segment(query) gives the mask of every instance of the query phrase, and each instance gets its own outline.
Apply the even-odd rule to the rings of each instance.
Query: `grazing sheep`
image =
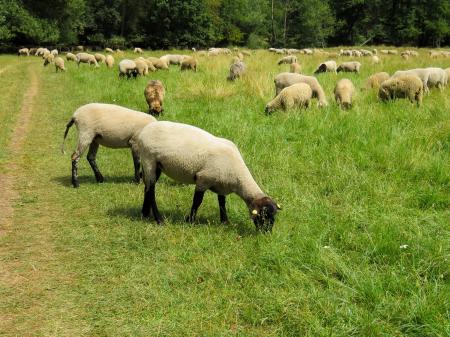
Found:
[[[21,48],[20,50],[19,48],[17,55],[19,56],[24,55],[29,56],[30,54],[30,50],[27,48]]]
[[[168,55],[161,56],[160,59],[164,61],[169,65],[180,65],[183,60],[186,56],[187,55],[170,54],[166,54]]]
[[[72,53],[68,52],[66,55],[67,62],[68,61],[72,61],[76,62],[77,60],[76,56]]]
[[[81,62],[82,63],[86,63],[90,65],[92,65],[92,63],[95,67],[99,67],[97,60],[96,61],[95,56],[87,53],[81,52],[83,53],[80,53],[76,54],[78,68]]]
[[[119,68],[119,78],[126,76],[127,76],[128,80],[132,75],[135,79],[136,78],[138,74],[138,72],[136,68],[136,64],[133,60],[125,59],[120,61],[118,66]]]
[[[186,56],[181,63],[181,70],[192,70],[196,72],[197,70],[197,60],[194,58],[190,56]]]
[[[56,72],[61,71],[66,71],[64,63],[64,60],[60,57],[56,57],[54,60]]]
[[[153,57],[148,57],[147,60],[150,61],[155,68],[158,69],[166,70],[169,69],[168,65],[167,60],[164,60]]]
[[[138,75],[142,76],[146,76],[148,73],[148,66],[146,61],[142,59],[136,59],[134,61],[136,65],[136,70]]]
[[[53,51],[52,49],[50,53],[54,55],[55,57],[59,55],[58,50],[57,49],[53,49]]]
[[[348,79],[345,78],[338,81],[334,89],[334,91],[335,99],[338,105],[345,109],[348,109],[352,107],[353,95],[354,97],[355,92],[355,88],[352,82]]]
[[[299,75],[302,71],[301,65],[297,63],[292,63],[290,66],[290,72],[293,73],[299,73]]]
[[[423,88],[425,93],[429,93],[429,89],[428,82],[430,76],[430,72],[428,69],[420,68],[415,68],[417,69],[412,69],[404,71],[396,71],[392,76],[392,78],[395,78],[399,76],[406,75],[414,75],[418,76],[421,80],[423,84]]]
[[[345,62],[339,65],[338,69],[337,67],[337,72],[354,72],[359,73],[360,67],[361,67],[361,63],[354,61],[350,61],[352,62]]]
[[[156,69],[153,64],[152,61],[151,61],[147,59],[145,59],[141,57],[140,59],[141,59],[145,62],[146,62],[148,69],[148,71],[155,72],[156,70]]]
[[[378,64],[380,63],[380,59],[377,55],[373,55],[372,58],[372,64]]]
[[[450,79],[450,68],[446,68],[445,71],[447,74],[447,79],[449,79]],[[448,80],[447,81],[448,84]]]
[[[113,66],[115,62],[114,57],[111,55],[107,55],[105,59],[105,63],[107,67],[111,69]]]
[[[46,56],[44,60],[44,64],[42,65],[47,66],[49,64],[54,62],[55,56],[52,54],[46,54]]]
[[[337,65],[335,61],[331,60],[329,61],[327,61],[320,64],[317,69],[314,73],[317,74],[324,72],[332,72],[337,73]]]
[[[114,53],[113,49],[112,49],[108,47],[106,49],[105,47],[105,52],[110,53]]]
[[[195,193],[190,213],[186,220],[190,222],[195,221],[197,211],[202,202],[205,191],[210,190],[218,194],[218,199],[220,214],[220,221],[224,223],[228,222],[225,203],[226,194],[235,193],[245,201],[253,221],[257,229],[263,231],[271,231],[275,220],[275,216],[280,207],[262,191],[254,180],[241,155],[236,145],[229,140],[217,137],[199,128],[189,125],[165,121],[148,124],[138,136],[138,146],[142,163],[145,193],[142,211],[142,216],[149,219],[151,211],[158,225],[163,222],[156,203],[155,192],[155,185],[162,172],[174,180],[188,184],[195,184]]]
[[[296,107],[302,107],[309,108],[312,96],[312,89],[308,84],[304,83],[296,83],[292,85],[281,90],[279,94],[271,101],[266,105],[265,109],[265,113],[269,114],[279,109],[287,110]]]
[[[366,85],[366,89],[378,89],[382,83],[386,80],[390,78],[390,75],[386,72],[381,72],[371,75],[367,80]]]
[[[292,55],[288,56],[286,56],[278,60],[277,64],[279,65],[284,64],[288,64],[297,63],[297,57]]]
[[[388,54],[395,55],[399,54],[398,53],[397,50],[388,50]]]
[[[301,74],[289,73],[286,72],[278,74],[275,78],[274,82],[277,96],[281,91],[281,90],[292,85],[296,83],[306,83],[311,87],[312,91],[313,98],[318,98],[318,106],[323,107],[328,105],[324,90],[316,78],[312,76],[300,75]]]
[[[156,121],[154,117],[142,112],[136,111],[119,106],[110,104],[92,103],[80,107],[74,113],[66,127],[64,138],[61,149],[64,153],[64,142],[71,126],[75,124],[78,130],[78,144],[76,149],[72,155],[72,181],[73,187],[79,187],[77,172],[78,161],[88,147],[89,149],[87,159],[95,175],[97,182],[103,182],[104,179],[97,166],[96,161],[96,156],[99,145],[101,145],[112,148],[131,148],[135,170],[134,179],[137,184],[140,180],[140,175],[139,171],[140,163],[137,147],[137,136],[146,125]]]
[[[236,79],[241,77],[245,72],[246,68],[244,62],[240,61],[238,61],[232,63],[229,70],[229,75],[227,78],[227,80],[232,81],[236,80]]]
[[[419,107],[422,103],[424,88],[422,81],[418,76],[414,75],[410,75],[400,75],[394,78],[391,78],[381,83],[378,94],[379,98],[384,101],[399,98],[408,98],[412,103],[416,102]]]
[[[37,49],[35,55],[36,56],[43,56],[46,51],[48,51],[49,52],[47,48],[43,48],[41,47]]]
[[[430,51],[429,54],[430,58],[438,58],[441,54],[440,52],[436,51]]]
[[[158,116],[164,112],[163,106],[163,102],[165,93],[164,87],[161,81],[157,80],[151,80],[147,85],[144,91],[144,95],[146,100],[149,107],[149,113],[155,116]]]
[[[106,58],[105,55],[98,53],[94,54],[94,56],[95,58],[98,63],[102,63],[105,62]]]
[[[407,54],[402,54],[401,56],[404,60],[408,60],[409,59],[409,55]]]
[[[141,48],[136,47],[135,49],[134,47],[134,53],[141,53],[139,54],[143,53],[143,50]]]
[[[440,68],[435,68],[431,67],[425,69],[429,71],[429,75],[427,83],[428,88],[436,87],[440,89],[442,91],[447,84],[448,82],[448,75],[446,71],[444,69]]]
[[[52,54],[51,54],[49,50],[47,49],[46,48],[43,52],[42,56],[42,60],[43,58],[44,60],[50,55],[54,55]]]

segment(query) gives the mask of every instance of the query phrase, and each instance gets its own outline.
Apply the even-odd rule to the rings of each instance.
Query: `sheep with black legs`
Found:
[[[155,197],[155,185],[162,171],[171,178],[179,182],[196,185],[195,192],[190,213],[186,220],[190,222],[195,221],[197,211],[202,202],[204,194],[208,189],[218,194],[218,198],[221,222],[228,222],[225,204],[225,196],[231,193],[236,193],[244,200],[249,210],[250,215],[258,230],[265,231],[271,231],[275,220],[275,216],[280,207],[262,191],[253,178],[235,144],[226,139],[217,137],[199,128],[189,125],[164,121],[148,124],[138,136],[138,146],[143,172],[143,178],[145,185],[145,193],[142,211],[142,216],[149,219],[151,211],[158,224],[162,223],[163,219],[158,210]]]
[[[87,159],[95,175],[97,182],[103,182],[104,179],[97,166],[96,161],[96,155],[100,144],[101,145],[112,148],[131,148],[135,170],[134,179],[137,184],[140,180],[140,175],[139,171],[140,165],[139,156],[137,150],[137,136],[146,125],[156,121],[154,117],[145,113],[119,106],[110,104],[92,103],[80,107],[74,113],[66,127],[64,138],[61,149],[64,154],[64,142],[71,126],[75,124],[78,130],[78,144],[76,149],[72,155],[72,181],[73,187],[79,187],[77,172],[78,161],[88,147],[89,149]]]

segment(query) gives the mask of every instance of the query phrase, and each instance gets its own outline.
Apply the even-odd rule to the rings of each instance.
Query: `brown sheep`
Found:
[[[144,95],[146,99],[147,103],[149,107],[149,112],[151,115],[158,116],[164,112],[163,106],[163,101],[165,93],[164,87],[161,81],[157,80],[151,80],[147,85],[144,91]]]
[[[418,76],[414,75],[400,75],[398,76],[387,80],[382,83],[379,89],[378,95],[380,99],[384,101],[399,98],[408,98],[412,103],[417,102],[417,105],[420,106],[422,102],[424,88],[423,84],[421,80]]]

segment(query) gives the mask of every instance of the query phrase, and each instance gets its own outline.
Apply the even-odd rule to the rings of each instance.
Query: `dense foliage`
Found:
[[[250,47],[282,46],[289,47],[317,47],[346,44],[402,44],[437,47],[450,43],[450,2],[446,0],[386,0],[236,0],[232,1],[218,0],[53,0],[0,0],[0,42],[4,45],[24,45],[51,44],[60,46],[78,44],[119,47],[140,46],[147,48],[198,47],[228,45],[246,45]]]

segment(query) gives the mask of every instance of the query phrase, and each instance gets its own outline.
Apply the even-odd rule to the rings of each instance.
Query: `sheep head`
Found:
[[[264,232],[271,232],[275,221],[275,216],[278,210],[281,210],[281,207],[270,198],[268,197],[264,197],[259,199],[255,200],[251,203],[251,216],[254,223],[257,229]]]

